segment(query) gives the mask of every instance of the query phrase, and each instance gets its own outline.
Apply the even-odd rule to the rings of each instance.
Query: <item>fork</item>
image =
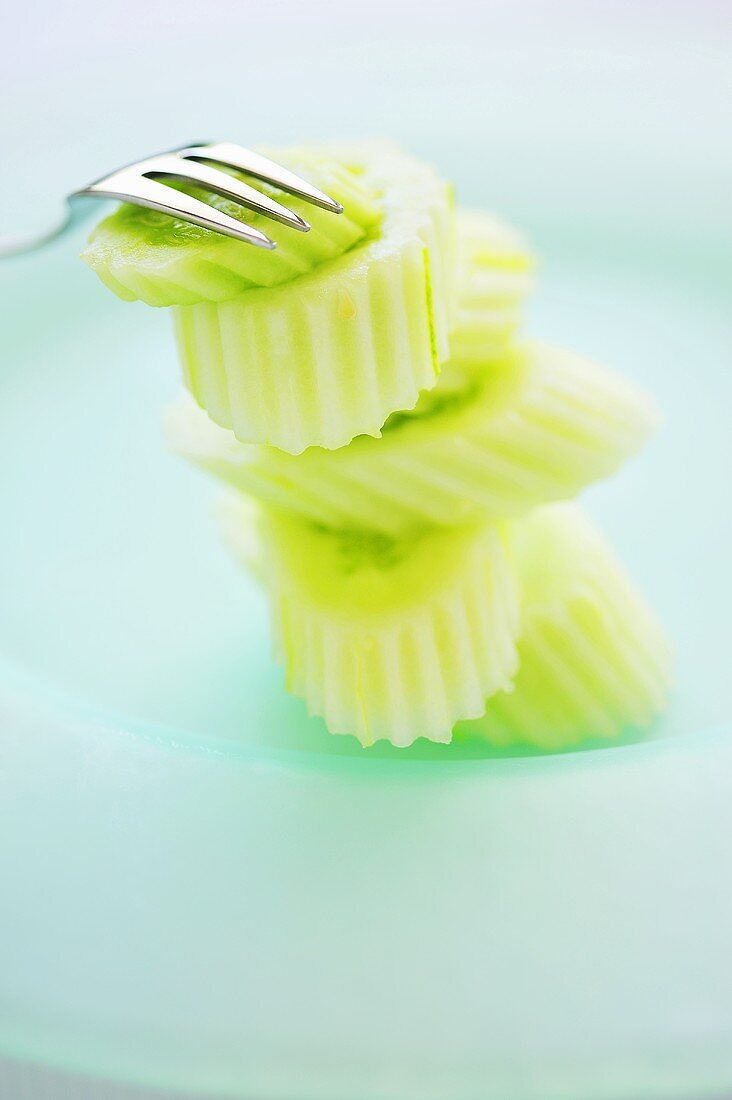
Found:
[[[164,180],[196,184],[298,231],[308,232],[310,224],[287,207],[220,168],[234,169],[326,210],[339,214],[343,211],[341,204],[287,169],[260,154],[230,142],[194,144],[152,156],[123,167],[67,196],[65,217],[49,231],[32,236],[0,239],[0,255],[13,255],[33,250],[55,239],[81,220],[82,209],[76,200],[87,198],[114,199],[155,210],[260,248],[274,249],[277,243],[255,227],[237,219],[201,200],[169,186]]]

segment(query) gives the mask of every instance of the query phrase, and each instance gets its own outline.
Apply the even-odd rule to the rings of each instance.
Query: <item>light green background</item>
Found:
[[[208,512],[210,485],[161,450],[160,407],[178,388],[167,317],[113,301],[75,260],[79,239],[3,266],[0,396],[0,682],[0,1046],[8,1054],[227,1096],[348,1100],[463,1100],[716,1095],[732,1086],[732,970],[729,836],[732,832],[732,742],[729,738],[730,507],[729,26],[724,7],[700,5],[450,5],[370,4],[169,6],[15,10],[3,67],[9,138],[21,183],[2,173],[2,228],[18,229],[54,210],[48,195],[156,147],[210,134],[253,142],[385,132],[438,163],[456,182],[460,200],[491,206],[524,226],[542,254],[541,289],[529,319],[532,331],[573,345],[648,385],[667,414],[660,436],[614,482],[588,493],[587,502],[665,620],[679,647],[679,686],[668,718],[651,743],[555,758],[463,761],[449,747],[364,753],[347,739],[331,739],[284,690],[269,653],[263,601],[220,550]],[[41,173],[44,141],[58,163]]]

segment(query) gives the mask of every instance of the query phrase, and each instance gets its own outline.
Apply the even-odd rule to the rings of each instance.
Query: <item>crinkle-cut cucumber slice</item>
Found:
[[[493,215],[479,211],[460,209],[457,214],[457,282],[459,289],[455,326],[450,336],[451,358],[484,360],[488,354],[494,354],[514,336],[521,323],[523,302],[534,287],[535,257],[522,237],[514,228]]]
[[[272,448],[242,444],[214,424],[188,398],[172,408],[168,416],[167,433],[172,448],[224,480],[270,504],[332,528],[365,527],[397,536],[430,524],[448,526],[474,519],[516,516],[541,503],[570,498],[589,483],[609,475],[646,440],[655,420],[650,402],[632,384],[573,353],[540,342],[512,347],[492,363],[454,362],[447,365],[436,388],[422,395],[414,413],[394,415],[385,425],[381,439],[360,438],[336,452],[313,447],[295,458]]]
[[[295,456],[312,445],[335,450],[361,434],[378,436],[386,419],[396,409],[413,407],[421,390],[433,387],[440,369],[429,270],[429,253],[418,240],[402,241],[397,250],[383,249],[362,265],[352,252],[293,284],[269,290],[256,289],[233,301],[176,308],[176,333],[185,384],[211,419],[244,441],[267,443]]]
[[[434,386],[442,362],[448,355],[450,284],[454,275],[452,201],[446,185],[428,168],[389,149],[368,146],[357,162],[355,150],[344,150],[345,166],[359,171],[380,194],[383,216],[378,230],[365,241],[338,258],[276,288],[253,288],[228,301],[181,306],[174,310],[179,353],[186,385],[212,419],[244,441],[267,443],[295,455],[311,445],[335,450],[359,434],[377,436],[392,411],[414,407],[420,391]]]
[[[510,691],[500,692],[488,700],[484,717],[457,725],[456,737],[482,737],[499,746],[528,743],[550,751],[570,747],[589,738],[616,738],[626,730],[646,728],[664,707],[670,681],[671,653],[665,634],[597,531],[574,505],[557,505],[542,509],[513,525],[512,537],[523,590],[522,628],[519,643],[520,668]]]
[[[306,701],[310,714],[322,716],[333,734],[353,734],[366,746],[383,739],[403,748],[419,737],[448,742],[457,717],[482,715],[486,698],[507,685],[516,670],[515,638],[519,614],[517,585],[504,531],[493,525],[427,532],[411,540],[396,540],[368,531],[331,531],[264,509],[258,514],[256,563],[270,593],[277,652],[285,666],[288,689]],[[251,503],[234,492],[226,503],[225,536],[236,554],[252,565]]]
[[[82,257],[108,287],[125,300],[141,300],[154,307],[230,299],[253,287],[278,285],[298,277],[339,256],[376,231],[381,217],[381,203],[375,186],[371,186],[366,175],[360,175],[313,149],[280,150],[276,158],[318,186],[344,205],[344,213],[338,216],[258,182],[255,187],[276,197],[311,224],[308,234],[295,231],[201,188],[188,186],[188,192],[238,219],[256,226],[278,243],[273,251],[256,248],[156,211],[124,204],[95,228]]]

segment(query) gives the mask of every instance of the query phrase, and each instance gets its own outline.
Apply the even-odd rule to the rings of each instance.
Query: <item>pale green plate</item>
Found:
[[[668,717],[651,741],[561,756],[492,759],[475,746],[363,751],[347,738],[332,738],[285,691],[271,656],[263,600],[219,546],[209,508],[211,484],[162,450],[160,409],[178,390],[172,343],[165,314],[117,303],[75,260],[79,240],[0,267],[0,292],[5,312],[0,387],[0,874],[0,1048],[4,1053],[124,1078],[261,1100],[498,1100],[715,1095],[732,1084],[732,694],[729,661],[731,528],[729,497],[731,381],[725,247],[711,224],[685,236],[670,222],[647,227],[604,225],[562,246],[549,218],[535,227],[547,259],[531,329],[600,358],[652,389],[667,421],[644,455],[586,499],[678,643],[678,688]]]

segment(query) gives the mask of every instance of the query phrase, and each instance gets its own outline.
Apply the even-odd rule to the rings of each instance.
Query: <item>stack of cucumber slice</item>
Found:
[[[229,486],[222,513],[225,539],[270,592],[277,651],[286,668],[287,684],[334,733],[356,735],[364,746],[385,739],[403,748],[420,736],[439,741],[475,736],[500,745],[526,742],[553,750],[647,726],[664,706],[671,658],[662,631],[596,531],[568,500],[597,479],[608,477],[647,440],[656,419],[652,404],[632,384],[574,353],[519,336],[522,304],[532,284],[533,258],[518,234],[493,216],[453,210],[451,190],[432,170],[386,144],[366,144],[280,151],[272,154],[344,204],[341,217],[287,199],[314,227],[306,236],[266,223],[279,248],[265,253],[153,212],[123,207],[97,227],[83,257],[118,296],[172,308],[187,394],[167,413],[167,436],[173,448]],[[260,217],[227,202],[227,212],[256,223]]]

